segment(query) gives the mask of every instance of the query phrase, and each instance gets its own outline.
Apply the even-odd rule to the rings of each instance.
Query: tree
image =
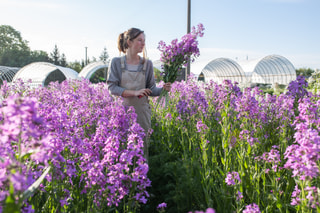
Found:
[[[99,59],[104,62],[107,63],[109,63],[109,55],[107,51],[107,49],[108,48],[104,47],[103,51],[100,56]]]
[[[34,62],[50,62],[50,60],[47,52],[41,50],[37,50],[35,51],[31,51],[30,58],[29,62],[31,63]]]
[[[30,63],[30,51],[24,50],[20,50],[15,48],[13,49],[8,49],[3,52],[2,53],[0,56],[0,63],[2,66],[17,67],[22,67]]]
[[[80,62],[76,61],[74,62],[67,63],[69,64],[66,66],[74,70],[79,73],[80,73],[80,72],[83,68],[83,67]]]
[[[296,72],[297,75],[301,75],[307,77],[305,78],[309,78],[312,74],[313,72],[314,74],[314,70],[310,68],[299,68],[301,69],[297,69]]]
[[[55,64],[56,65],[60,65],[60,55],[59,50],[56,44],[53,51],[53,52],[50,53],[50,59],[51,63]]]
[[[105,46],[99,58],[102,61],[106,64],[110,63],[109,62],[109,55],[107,51],[107,49]],[[106,67],[105,67],[103,71],[103,75],[102,75],[101,77],[102,81],[105,82],[106,82],[107,77],[108,73],[107,73],[108,71]],[[103,76],[103,79],[102,78],[102,76]]]
[[[28,47],[28,43],[27,41],[22,39],[20,32],[19,32],[12,27],[8,25],[0,25],[0,65],[7,66],[17,67],[21,67],[29,63],[30,57],[30,48]]]
[[[67,62],[65,54],[64,53],[61,55],[60,64],[61,66],[66,67],[67,66]]]
[[[8,25],[0,25],[0,55],[2,55],[5,51],[10,50],[14,50],[19,51],[21,50],[26,51],[30,51],[29,47],[28,46],[28,42],[25,40],[23,40],[21,35],[20,32],[19,32],[12,27]]]

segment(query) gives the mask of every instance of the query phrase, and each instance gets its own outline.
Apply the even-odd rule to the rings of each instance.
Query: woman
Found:
[[[118,36],[118,47],[119,51],[125,54],[124,56],[116,57],[111,60],[109,67],[109,74],[107,82],[109,91],[112,95],[123,96],[123,104],[127,106],[133,106],[137,115],[137,121],[144,130],[145,134],[144,143],[144,156],[148,159],[148,132],[151,127],[151,111],[148,99],[148,96],[159,96],[162,89],[170,91],[171,87],[171,83],[167,83],[161,88],[156,87],[153,71],[153,65],[150,60],[146,59],[145,52],[145,37],[144,32],[136,28],[131,28]],[[143,57],[138,56],[143,51]]]

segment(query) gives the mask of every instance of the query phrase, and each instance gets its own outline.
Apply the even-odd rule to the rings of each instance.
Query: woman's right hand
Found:
[[[138,98],[145,96],[149,96],[152,92],[150,89],[146,88],[144,89],[143,89],[135,91],[136,92],[135,96],[140,97]]]

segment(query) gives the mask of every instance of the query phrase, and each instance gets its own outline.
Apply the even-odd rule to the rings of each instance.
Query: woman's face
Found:
[[[141,33],[140,35],[131,41],[129,41],[129,48],[131,48],[134,52],[138,53],[141,53],[143,51],[145,44],[145,37],[144,33]]]

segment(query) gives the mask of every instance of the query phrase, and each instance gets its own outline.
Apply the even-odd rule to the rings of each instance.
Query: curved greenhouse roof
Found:
[[[81,78],[82,77],[86,79],[90,79],[93,74],[97,71],[103,68],[108,68],[108,64],[107,64],[102,61],[97,61],[99,62],[93,62],[84,67],[78,75]]]
[[[4,66],[0,66],[0,85],[2,85],[3,81],[11,82],[13,79],[13,78],[17,72],[18,72],[20,68],[16,67],[10,67]]]
[[[235,61],[231,59],[225,58],[217,58],[208,63],[203,69],[200,75],[204,77],[204,81],[208,82],[208,81],[212,80],[218,83],[222,83],[226,79],[230,80],[234,82],[235,81],[239,83],[244,82],[246,82],[246,79],[245,74],[243,70],[239,64]]]
[[[50,63],[44,62],[37,62],[29,64],[23,67],[17,72],[12,81],[13,82],[17,81],[19,79],[23,80],[25,82],[29,82],[27,81],[31,80],[30,86],[39,86],[37,85],[47,86],[50,82],[54,82],[57,81],[60,83],[65,80],[68,79],[78,79],[78,73],[72,69],[59,66]]]
[[[296,72],[294,67],[290,61],[283,56],[275,55],[271,55],[253,60],[241,61],[237,62],[230,59],[224,58],[220,58],[213,60],[206,65],[200,74],[204,81],[208,81],[212,80],[220,84],[222,81],[227,79],[233,81],[244,84],[249,83],[272,84],[277,83],[286,85],[290,83],[291,81],[296,80]]]
[[[290,83],[291,81],[296,80],[296,71],[293,65],[289,60],[282,56],[278,55],[271,55],[254,60],[239,62],[239,63],[250,78],[250,83],[272,84],[277,83],[286,85]]]

